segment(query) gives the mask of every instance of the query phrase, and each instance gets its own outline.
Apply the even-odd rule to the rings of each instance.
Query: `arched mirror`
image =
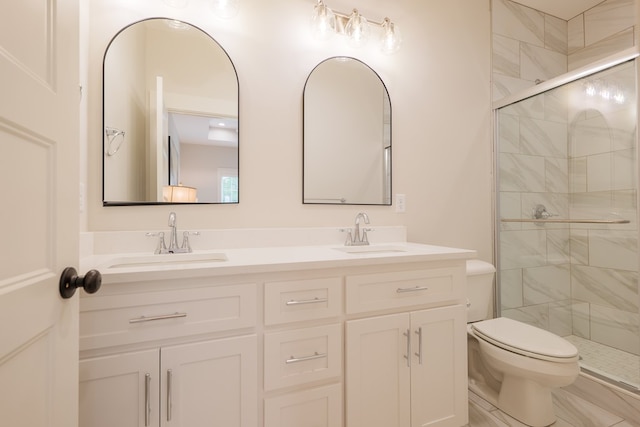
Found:
[[[202,30],[183,22],[161,18],[154,18],[137,22],[121,30],[111,41],[104,56],[103,82],[103,202],[104,206],[176,203],[238,203],[239,90],[236,70],[229,57],[219,44]]]
[[[368,66],[357,59],[346,57],[334,57],[321,62],[311,73],[307,80],[304,91],[303,204],[318,204],[391,205],[391,107],[388,91],[379,76]]]

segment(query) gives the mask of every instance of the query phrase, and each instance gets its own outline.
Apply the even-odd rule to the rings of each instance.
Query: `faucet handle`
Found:
[[[339,231],[348,233],[345,241],[345,246],[349,246],[353,245],[353,242],[352,229],[348,228],[340,228]]]
[[[183,234],[183,240],[181,248],[186,250],[187,252],[191,253],[192,251],[189,240],[189,235],[200,235],[200,232],[196,231],[184,231]]]
[[[148,237],[158,237],[158,241],[154,254],[159,254],[166,250],[166,246],[164,238],[164,232],[147,232],[145,235]]]
[[[376,230],[373,228],[363,228],[362,231],[362,244],[367,245],[369,245],[368,236],[367,237],[367,232],[374,231]]]

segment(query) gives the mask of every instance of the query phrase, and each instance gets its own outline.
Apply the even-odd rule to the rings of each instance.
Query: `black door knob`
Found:
[[[68,267],[63,270],[60,278],[59,287],[60,295],[66,299],[70,298],[74,295],[77,288],[80,287],[84,288],[86,292],[91,294],[97,292],[101,285],[102,278],[100,272],[96,270],[91,270],[87,272],[85,276],[78,276],[74,267]]]

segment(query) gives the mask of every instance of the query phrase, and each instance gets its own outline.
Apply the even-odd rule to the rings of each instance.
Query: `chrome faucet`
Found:
[[[181,252],[177,242],[177,234],[176,213],[174,212],[169,213],[168,225],[170,228],[170,240],[168,250],[167,248],[168,253],[176,253]]]
[[[199,232],[194,232],[184,231],[182,245],[179,247],[177,240],[177,217],[175,212],[169,213],[168,226],[170,227],[169,246],[166,246],[164,237],[165,233],[164,232],[154,233],[146,233],[147,236],[158,236],[158,243],[154,253],[157,254],[186,253],[193,252],[189,242],[189,235],[199,235]]]
[[[345,246],[360,246],[369,245],[367,232],[373,230],[369,228],[361,228],[361,219],[366,224],[370,223],[368,215],[365,213],[361,212],[356,215],[355,222],[355,226],[352,235],[351,229],[343,230],[348,232],[347,238],[345,242]]]

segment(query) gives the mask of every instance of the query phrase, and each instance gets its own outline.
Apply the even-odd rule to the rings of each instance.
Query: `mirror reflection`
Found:
[[[200,29],[185,23],[168,19],[154,18],[135,23],[121,30],[110,43],[104,56],[103,95],[104,108],[103,163],[103,202],[104,206],[175,203],[238,203],[238,110],[238,81],[235,69],[229,57],[219,44]]]
[[[346,57],[335,57],[322,62],[310,73],[304,91],[303,204],[342,204],[391,205],[391,107],[388,92],[380,77],[368,66],[357,59]]]

